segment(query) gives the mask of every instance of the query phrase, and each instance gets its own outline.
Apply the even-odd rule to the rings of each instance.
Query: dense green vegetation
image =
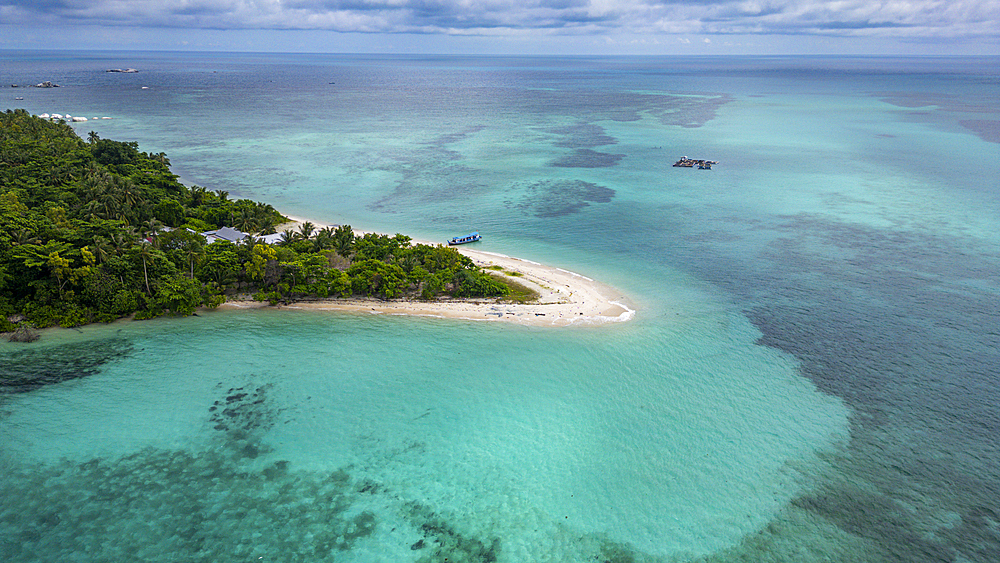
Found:
[[[447,247],[412,244],[409,237],[370,234],[357,238],[349,226],[317,230],[306,222],[297,232],[285,231],[280,244],[212,242],[196,233],[229,225],[244,232],[269,233],[285,219],[272,206],[243,199],[230,200],[226,192],[182,185],[170,171],[167,155],[141,153],[136,143],[105,140],[92,131],[85,142],[65,122],[54,123],[34,117],[21,109],[0,114],[0,331],[15,329],[10,319],[24,319],[38,327],[105,322],[135,313],[138,319],[169,313],[187,315],[200,306],[216,306],[235,293],[249,293],[271,303],[311,297],[436,298],[445,294],[457,297],[503,296],[511,292],[507,285],[477,268],[470,259]]]

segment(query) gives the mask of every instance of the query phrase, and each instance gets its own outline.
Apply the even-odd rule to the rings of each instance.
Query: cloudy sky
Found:
[[[0,49],[120,49],[408,53],[557,54],[993,54],[1000,52],[1000,0],[208,0],[0,0]]]

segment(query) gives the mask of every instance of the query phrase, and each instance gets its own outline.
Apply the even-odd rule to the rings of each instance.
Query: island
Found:
[[[553,326],[626,320],[634,313],[618,292],[576,273],[466,246],[459,249],[413,240],[408,236],[357,231],[349,225],[323,225],[318,222],[286,217],[268,204],[229,197],[228,192],[184,185],[170,170],[167,155],[141,152],[137,143],[103,139],[93,130],[84,141],[64,120],[50,121],[18,109],[0,113],[0,302],[0,331],[30,341],[33,329],[112,321],[126,317],[140,320],[165,315],[190,315],[201,307],[306,307],[370,313],[423,315]]]

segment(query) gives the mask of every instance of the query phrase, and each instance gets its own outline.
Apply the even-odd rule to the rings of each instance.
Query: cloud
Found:
[[[525,0],[0,0],[0,11],[6,23],[81,24],[206,29],[277,30],[329,30],[341,32],[470,35],[509,35],[523,33],[570,35],[631,34],[639,35],[804,34],[839,36],[938,37],[996,37],[1000,28],[1000,2],[991,0]]]

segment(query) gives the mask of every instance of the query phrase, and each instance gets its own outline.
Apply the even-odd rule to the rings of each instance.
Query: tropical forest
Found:
[[[171,171],[167,155],[142,152],[137,143],[103,139],[93,131],[83,140],[67,123],[36,118],[24,110],[0,112],[0,332],[21,332],[57,325],[67,327],[128,317],[147,319],[166,314],[190,315],[199,307],[214,307],[239,294],[274,303],[314,298],[343,298],[357,296],[376,298],[438,299],[444,297],[503,297],[511,292],[510,286],[450,247],[415,244],[405,235],[355,234],[349,225],[319,229],[307,222],[282,233],[277,244],[264,244],[261,238],[289,220],[268,204],[229,197],[228,192],[184,185]],[[227,226],[252,235],[235,242],[220,240],[209,243],[203,233]]]

